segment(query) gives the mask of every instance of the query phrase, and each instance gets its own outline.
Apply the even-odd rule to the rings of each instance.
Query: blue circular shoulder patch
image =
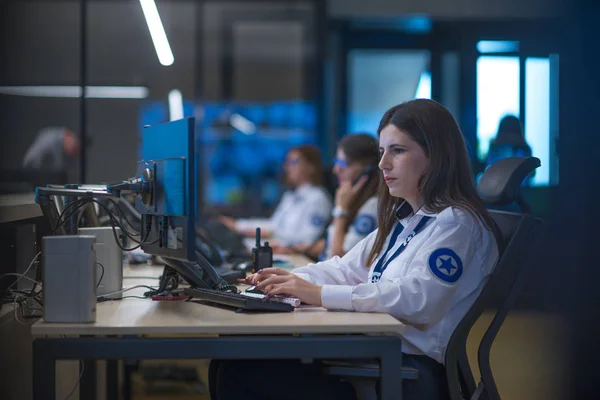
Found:
[[[356,217],[354,223],[354,228],[358,234],[363,235],[367,235],[373,231],[376,227],[376,220],[372,215],[364,214]]]
[[[325,222],[325,220],[322,216],[318,214],[314,214],[311,218],[311,224],[314,226],[323,226]]]
[[[440,248],[431,253],[428,263],[431,271],[437,277],[444,282],[449,283],[454,283],[458,281],[462,274],[463,270],[462,262],[458,256],[453,250],[446,248]]]

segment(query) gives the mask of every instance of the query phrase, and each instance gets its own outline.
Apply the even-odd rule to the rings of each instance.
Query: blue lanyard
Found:
[[[404,228],[402,224],[398,223],[392,234],[387,250],[378,261],[374,268],[373,274],[371,278],[371,282],[374,283],[378,282],[381,276],[392,260],[399,256],[398,255],[404,251],[410,241],[419,233],[429,220],[434,217],[423,216],[413,231],[409,234],[401,245],[384,265],[384,261],[388,253],[393,247]]]

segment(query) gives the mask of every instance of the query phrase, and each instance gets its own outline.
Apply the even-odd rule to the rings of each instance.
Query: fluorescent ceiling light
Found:
[[[168,98],[170,117],[170,121],[178,120],[183,119],[184,115],[183,101],[182,94],[179,90],[174,89],[169,92]]]
[[[477,43],[477,48],[480,53],[513,53],[519,51],[519,41],[504,41],[486,40],[482,40]]]
[[[157,55],[160,63],[164,66],[168,66],[172,65],[174,61],[174,57],[171,49],[159,14],[154,0],[140,0],[140,4],[142,8],[148,27]]]
[[[255,134],[256,130],[256,126],[253,122],[242,116],[239,114],[235,113],[230,116],[229,121],[231,125],[236,129],[247,135]]]
[[[23,96],[38,97],[71,98],[76,98],[81,97],[81,86],[6,86],[0,88],[0,93],[3,94]],[[140,99],[148,97],[148,88],[137,86],[85,86],[85,98],[103,98],[126,99]]]

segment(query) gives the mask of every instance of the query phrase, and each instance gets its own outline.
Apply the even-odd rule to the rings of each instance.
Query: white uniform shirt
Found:
[[[33,143],[28,149],[24,157],[23,164],[23,168],[46,169],[55,171],[60,170],[66,170],[70,167],[73,167],[74,161],[65,156],[64,151],[64,136],[67,131],[66,128],[45,128],[39,132]]]
[[[376,196],[373,196],[366,201],[357,212],[357,213],[351,226],[349,226],[343,241],[343,250],[345,254],[357,244],[377,228],[377,204],[378,200]],[[328,228],[327,233],[325,250],[320,257],[323,261],[332,257],[332,251],[333,237],[335,229],[334,223],[331,223]]]
[[[391,261],[376,283],[371,283],[374,268],[379,258],[370,266],[365,265],[367,256],[375,241],[376,231],[363,240],[342,258],[336,256],[329,260],[294,270],[295,274],[322,287],[322,303],[325,308],[369,312],[389,313],[407,325],[402,334],[404,352],[410,354],[424,354],[443,364],[445,350],[452,332],[474,302],[498,260],[498,249],[493,233],[483,227],[479,221],[463,210],[450,207],[437,214],[420,211],[412,218],[405,218],[400,221],[405,227],[390,251],[386,255],[386,262],[402,244],[423,216],[433,217],[410,242],[402,253]],[[384,244],[381,254],[388,248],[391,233]]]
[[[236,229],[253,229],[257,227],[271,231],[275,239],[282,245],[302,245],[311,244],[322,236],[327,225],[332,208],[332,202],[328,194],[322,187],[307,184],[284,193],[273,214],[270,219],[237,220]]]

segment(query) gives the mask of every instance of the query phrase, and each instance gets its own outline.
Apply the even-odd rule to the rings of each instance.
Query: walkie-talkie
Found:
[[[252,250],[253,258],[253,262],[252,273],[255,273],[260,270],[264,268],[268,268],[272,267],[273,261],[273,252],[268,242],[265,242],[264,246],[261,246],[260,239],[260,228],[256,228],[256,246]]]

